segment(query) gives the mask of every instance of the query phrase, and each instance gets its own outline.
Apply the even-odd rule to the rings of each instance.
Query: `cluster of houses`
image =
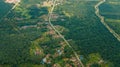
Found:
[[[48,1],[44,1],[42,6],[49,7],[53,6],[53,5],[59,5],[63,3],[65,1],[63,0],[56,0],[56,3],[54,4],[54,1],[52,0],[46,0]]]

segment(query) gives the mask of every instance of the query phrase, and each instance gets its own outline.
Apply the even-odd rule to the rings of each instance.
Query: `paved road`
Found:
[[[53,28],[56,33],[58,33],[58,34],[65,42],[71,49],[73,52],[77,60],[78,60],[81,67],[85,67],[82,62],[79,58],[79,57],[76,52],[68,42],[64,37],[62,34],[61,36],[61,34],[54,26],[51,22],[51,15],[55,7],[55,4],[57,0],[54,0],[53,7],[52,7],[50,12],[49,13],[49,23],[52,28]]]
[[[96,10],[95,13],[100,19],[101,23],[110,31],[110,34],[111,32],[116,39],[117,37],[117,39],[120,43],[120,36],[111,28],[109,26],[105,21],[104,18],[105,17],[100,15],[99,6],[105,2],[107,1],[105,0],[101,0],[99,3],[94,6],[95,10]]]

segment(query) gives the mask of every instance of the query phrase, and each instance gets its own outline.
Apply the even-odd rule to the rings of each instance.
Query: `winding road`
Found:
[[[69,49],[70,47],[73,52],[77,60],[78,60],[81,67],[85,67],[82,62],[79,58],[79,57],[76,52],[69,43],[64,37],[54,26],[51,22],[51,18],[52,20],[51,16],[55,7],[56,1],[58,0],[54,0],[53,3],[53,5],[50,12],[49,11],[48,17],[49,21],[48,19],[50,25],[53,29],[65,42],[69,47]]]
[[[120,42],[120,36],[111,28],[109,26],[105,21],[104,16],[100,15],[99,6],[105,2],[107,1],[105,0],[101,0],[99,3],[94,6],[95,10],[95,14],[99,17],[102,24],[108,29],[110,33],[112,33],[115,38]]]

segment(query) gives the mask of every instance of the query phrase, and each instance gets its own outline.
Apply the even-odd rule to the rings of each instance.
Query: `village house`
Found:
[[[35,55],[40,55],[41,54],[41,50],[37,48],[35,51]]]

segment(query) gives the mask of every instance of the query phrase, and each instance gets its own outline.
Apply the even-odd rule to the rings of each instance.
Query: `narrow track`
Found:
[[[69,43],[64,37],[54,26],[51,22],[51,16],[55,7],[55,4],[57,0],[54,0],[53,4],[53,8],[52,6],[50,13],[49,11],[48,17],[49,21],[48,19],[50,25],[53,29],[65,42],[69,47],[69,49],[70,47],[73,52],[77,60],[78,60],[81,67],[85,67],[81,60],[80,61],[79,57],[76,52]]]
[[[5,15],[0,19],[0,23],[10,12],[14,9],[15,9],[15,7],[20,3],[16,3]]]
[[[105,2],[106,2],[106,0],[102,0],[94,6],[95,10],[95,14],[99,17],[102,24],[108,29],[110,33],[112,33],[115,38],[120,42],[120,36],[111,28],[109,26],[105,21],[104,16],[102,16],[100,15],[99,6]]]
[[[10,13],[11,13],[11,11],[15,9],[15,8],[19,3],[20,2],[17,3],[5,14],[0,20],[1,23],[3,19],[4,20],[5,17]],[[19,33],[21,32],[17,29],[19,28],[14,27],[14,25],[10,23],[10,24],[15,30],[16,31]]]

